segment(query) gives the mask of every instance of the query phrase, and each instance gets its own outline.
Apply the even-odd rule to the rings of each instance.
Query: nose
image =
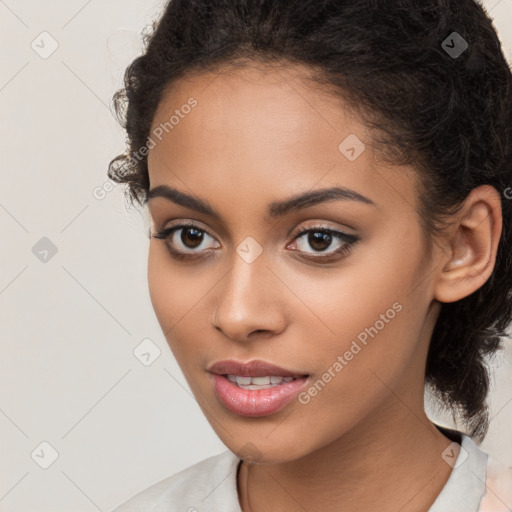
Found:
[[[212,322],[215,328],[234,341],[244,342],[263,337],[268,338],[278,334],[284,330],[287,322],[286,313],[286,289],[278,278],[268,265],[268,261],[262,253],[255,261],[248,263],[237,254],[234,258],[234,262],[231,270],[216,288],[218,295],[216,299]]]

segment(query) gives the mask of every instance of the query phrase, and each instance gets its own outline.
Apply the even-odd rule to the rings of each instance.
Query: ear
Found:
[[[435,297],[438,301],[447,303],[459,300],[469,295],[480,288],[490,276],[494,268],[496,257],[497,249],[502,229],[502,215],[500,194],[495,188],[489,185],[482,185],[472,191],[465,201],[461,209],[454,217],[454,223],[451,227],[450,236],[445,240],[446,250],[442,262],[443,268],[435,285]]]

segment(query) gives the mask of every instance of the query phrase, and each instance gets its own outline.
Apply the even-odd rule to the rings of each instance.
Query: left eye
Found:
[[[346,254],[359,239],[357,236],[348,234],[343,232],[327,228],[319,227],[314,227],[301,230],[296,236],[294,241],[301,241],[295,244],[299,246],[299,251],[309,254],[313,254],[315,258],[320,258],[326,256],[331,256],[337,254]],[[339,245],[334,250],[326,251],[333,243],[333,241],[338,241]],[[307,251],[303,248],[306,244],[313,248],[313,252]]]

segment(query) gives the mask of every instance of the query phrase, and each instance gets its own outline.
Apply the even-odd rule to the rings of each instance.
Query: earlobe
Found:
[[[493,187],[486,184],[473,190],[466,199],[462,208],[455,216],[453,228],[453,234],[448,241],[449,245],[446,258],[443,262],[443,267],[436,284],[435,297],[439,302],[452,302],[462,299],[479,289],[488,279],[492,273],[495,264],[497,249],[502,228],[501,200],[498,191]]]

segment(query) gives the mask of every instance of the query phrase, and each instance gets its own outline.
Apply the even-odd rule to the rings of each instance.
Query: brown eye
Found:
[[[180,238],[182,243],[188,248],[194,248],[198,247],[202,243],[204,236],[203,231],[192,227],[180,230],[182,231]]]
[[[333,236],[326,232],[314,231],[310,231],[307,239],[310,246],[317,251],[324,251],[329,247],[332,242]]]
[[[174,256],[181,258],[194,257],[198,257],[203,253],[211,253],[211,244],[208,248],[208,238],[214,241],[213,247],[216,248],[220,246],[213,237],[204,230],[195,225],[190,224],[182,224],[158,231],[153,237],[159,239],[165,240],[167,246],[170,253]],[[178,232],[182,232],[177,236]]]
[[[328,228],[320,227],[302,229],[297,235],[294,240],[298,251],[310,255],[314,258],[325,258],[338,255],[346,255],[359,240],[358,236],[352,235],[339,231]],[[327,250],[334,244],[334,250]],[[307,250],[309,247],[313,251]]]

